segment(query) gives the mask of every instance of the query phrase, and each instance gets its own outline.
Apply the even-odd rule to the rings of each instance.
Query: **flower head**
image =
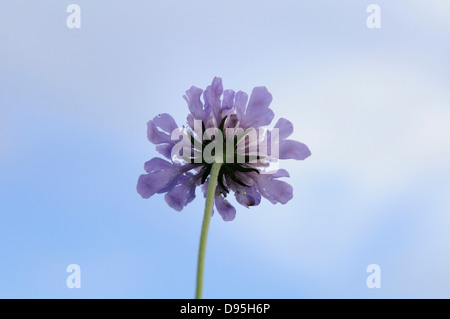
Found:
[[[312,154],[306,145],[297,141],[286,139],[293,133],[293,124],[286,119],[280,118],[272,129],[267,129],[274,117],[274,113],[269,107],[273,97],[265,87],[255,87],[250,97],[243,91],[223,90],[221,78],[215,77],[210,85],[205,90],[192,86],[184,96],[190,112],[187,117],[187,127],[179,128],[171,115],[164,113],[147,122],[147,138],[155,145],[158,152],[169,160],[154,158],[144,164],[145,173],[138,178],[137,191],[144,198],[148,198],[157,193],[165,193],[165,201],[175,210],[180,211],[195,198],[196,187],[201,186],[205,195],[213,162],[221,162],[214,203],[217,210],[225,222],[235,219],[236,210],[225,198],[233,192],[237,202],[246,207],[259,205],[262,196],[273,203],[286,204],[293,196],[292,186],[278,178],[289,177],[288,171],[281,169],[273,170],[274,164],[278,164],[278,159],[290,159],[303,160]]]

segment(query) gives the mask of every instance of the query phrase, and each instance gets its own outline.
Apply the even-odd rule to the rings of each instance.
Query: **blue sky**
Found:
[[[223,78],[224,87],[249,92],[255,86],[265,85],[273,96],[272,108],[277,117],[286,117],[294,123],[294,137],[310,146],[313,155],[303,162],[287,161],[280,165],[290,171],[295,196],[287,205],[273,205],[266,201],[250,210],[239,206],[235,221],[226,223],[217,216],[212,217],[208,246],[204,295],[208,298],[450,298],[450,199],[450,94],[449,88],[450,4],[446,1],[380,1],[382,29],[368,29],[366,7],[372,2],[346,1],[73,1],[81,6],[82,29],[67,29],[66,24],[68,1],[3,1],[0,10],[0,298],[193,298],[196,260],[203,204],[201,194],[179,214],[167,206],[161,195],[144,201],[134,190],[145,161],[158,155],[146,138],[146,122],[159,113],[172,113],[180,126],[188,113],[182,94],[192,85],[205,88],[215,75]],[[75,263],[81,266],[81,289],[66,288],[66,266]],[[366,266],[374,263],[381,266],[381,289],[368,289]]]

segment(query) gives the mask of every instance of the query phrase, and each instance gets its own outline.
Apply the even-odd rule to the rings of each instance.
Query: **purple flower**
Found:
[[[294,196],[292,186],[278,178],[289,177],[288,172],[282,169],[270,172],[270,167],[280,159],[290,159],[303,160],[312,154],[306,145],[297,141],[286,139],[293,133],[293,125],[288,119],[280,118],[271,130],[265,129],[273,120],[275,114],[269,107],[273,97],[264,86],[254,88],[250,97],[243,91],[223,90],[221,78],[215,77],[210,85],[205,90],[192,86],[184,96],[190,112],[187,117],[187,127],[179,128],[174,119],[168,114],[161,114],[147,123],[147,138],[156,146],[156,150],[169,160],[154,158],[144,164],[145,174],[140,176],[137,185],[137,191],[144,198],[148,198],[157,193],[165,193],[165,201],[175,210],[180,211],[195,198],[196,186],[202,186],[205,197],[212,165],[211,159],[221,161],[214,202],[218,212],[226,222],[235,219],[236,210],[226,198],[232,191],[237,202],[246,207],[259,205],[262,196],[274,204],[278,203],[285,204]],[[204,154],[209,151],[210,159]]]

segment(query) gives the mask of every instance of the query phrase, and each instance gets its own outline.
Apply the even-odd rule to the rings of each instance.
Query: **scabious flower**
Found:
[[[303,160],[312,154],[306,145],[287,138],[293,133],[293,125],[288,119],[280,118],[272,129],[262,129],[271,124],[275,114],[269,107],[273,97],[265,87],[255,87],[250,97],[243,91],[223,90],[221,78],[215,77],[210,85],[205,90],[192,86],[184,96],[190,112],[187,117],[187,126],[179,128],[172,116],[165,113],[159,115],[147,123],[147,133],[149,141],[156,145],[156,150],[168,160],[156,157],[145,163],[144,168],[146,172],[138,178],[137,191],[145,199],[157,194],[165,193],[165,199],[169,206],[176,210],[180,211],[195,198],[195,189],[201,185],[205,198],[213,161],[222,161],[217,181],[214,201],[215,207],[225,222],[235,219],[236,210],[225,197],[233,192],[237,202],[246,207],[259,205],[262,196],[273,203],[286,204],[293,196],[292,186],[278,178],[289,177],[288,171],[280,168],[274,172],[267,170],[279,159],[288,159]],[[212,157],[208,160],[203,154],[208,150]],[[231,142],[230,152],[222,152],[227,146]],[[184,153],[188,149],[187,154],[180,155],[181,147]],[[219,153],[219,146],[224,146]]]

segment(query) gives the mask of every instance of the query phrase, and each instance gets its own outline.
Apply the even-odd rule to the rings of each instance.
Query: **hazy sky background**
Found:
[[[207,253],[204,297],[214,298],[450,298],[450,18],[450,2],[444,0],[412,1],[376,1],[381,8],[381,30],[366,27],[368,1],[86,1],[42,1],[2,1],[0,5],[0,298],[191,298],[194,294],[196,261],[204,201],[198,189],[196,200],[179,213],[168,207],[161,195],[144,201],[134,189],[145,162],[158,154],[146,138],[146,122],[159,113],[172,113],[179,125],[184,124],[188,109],[181,95],[192,85],[205,88],[216,75],[223,78],[224,87],[249,92],[255,86],[265,85],[272,94],[275,118],[286,117],[294,123],[294,138],[308,144],[313,155],[305,161],[285,161],[280,165],[290,171],[295,197],[286,205],[274,205],[265,200],[260,206],[247,209],[238,205],[236,220],[224,223],[217,214],[212,218]],[[81,29],[66,28],[66,7],[72,2],[81,5]],[[66,266],[75,263],[81,266],[81,289],[66,288]],[[375,263],[381,266],[381,289],[368,289],[366,266]]]

